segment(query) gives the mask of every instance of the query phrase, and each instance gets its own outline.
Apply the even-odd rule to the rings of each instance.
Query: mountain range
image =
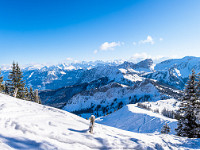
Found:
[[[171,59],[163,61],[155,65],[152,59],[147,59],[137,63],[127,62],[129,61],[121,62],[105,62],[101,61],[97,62],[85,62],[73,64],[62,64],[50,66],[28,67],[22,69],[25,82],[28,87],[32,86],[35,89],[40,89],[40,96],[43,104],[66,110],[82,116],[87,117],[91,114],[94,114],[98,116],[102,116],[115,111],[125,105],[143,101],[155,101],[160,99],[177,98],[180,96],[187,80],[193,69],[198,73],[200,70],[200,58],[198,57],[187,56],[180,59]],[[2,73],[4,77],[6,81],[9,71],[10,70],[2,69]]]

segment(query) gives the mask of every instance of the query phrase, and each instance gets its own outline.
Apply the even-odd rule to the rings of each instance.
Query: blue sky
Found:
[[[21,64],[38,63],[57,63],[69,60],[106,60],[125,59],[142,57],[146,58],[151,57],[155,59],[162,57],[182,57],[187,55],[200,56],[200,1],[198,0],[118,0],[76,0],[72,1],[66,0],[59,0],[55,1],[51,0],[10,0],[8,1],[0,1],[0,64],[11,64],[13,60],[17,61]]]

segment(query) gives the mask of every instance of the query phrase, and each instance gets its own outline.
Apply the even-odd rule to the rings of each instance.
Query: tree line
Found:
[[[2,92],[8,95],[18,98],[30,101],[36,102],[40,104],[41,104],[41,101],[38,95],[38,90],[33,90],[33,88],[31,87],[28,89],[23,79],[23,73],[20,68],[18,64],[18,63],[13,62],[11,69],[10,73],[9,71],[8,79],[4,83],[3,76],[1,76],[1,70],[0,73],[0,92]]]

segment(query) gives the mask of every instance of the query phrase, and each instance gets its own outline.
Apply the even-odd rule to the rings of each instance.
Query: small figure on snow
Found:
[[[90,119],[89,117],[90,122],[89,131],[92,135],[93,133],[94,124],[95,120],[95,116],[93,115],[91,115]]]

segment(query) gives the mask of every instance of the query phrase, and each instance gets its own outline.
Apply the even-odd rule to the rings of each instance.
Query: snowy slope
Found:
[[[163,125],[167,123],[170,126],[172,135],[173,134],[175,134],[174,128],[175,129],[177,125],[177,120],[168,118],[156,113],[144,109],[138,108],[136,104],[132,104],[125,106],[121,109],[107,116],[98,118],[97,121],[99,123],[107,125],[121,129],[134,132],[143,133],[149,133],[160,132]]]
[[[62,109],[72,112],[85,118],[88,118],[88,115],[94,114],[95,115],[99,117],[99,116],[103,116],[109,113],[111,113],[125,105],[130,104],[134,104],[138,102],[151,101],[156,101],[161,99],[165,99],[169,98],[174,97],[179,94],[178,91],[172,89],[168,87],[161,86],[156,82],[152,80],[147,79],[143,79],[142,83],[139,81],[135,82],[135,86],[129,86],[113,82],[110,83],[106,85],[104,85],[98,88],[86,90],[77,94],[72,97],[67,101],[65,106]]]
[[[46,106],[13,98],[2,94],[0,94],[0,149],[5,150],[16,149],[31,150],[59,150],[66,150],[71,149],[76,150],[99,149],[137,149],[142,150],[153,149],[193,149],[200,149],[200,140],[196,139],[192,139],[182,138],[172,135],[148,134],[136,133],[122,130],[110,127],[95,123],[94,134],[89,134],[87,131],[89,124],[88,120],[86,120],[70,113],[60,110]]]
[[[80,93],[81,94],[77,94],[70,99],[63,108],[65,110],[76,113],[77,114],[82,115],[82,117],[89,117],[86,115],[83,116],[83,113],[87,113],[90,117],[91,113],[96,115],[97,116],[102,116],[108,113],[111,113],[118,109],[127,104],[139,102],[137,101],[153,101],[158,100],[164,97],[167,97],[167,95],[163,94],[150,82],[146,81],[147,82],[140,82],[135,85],[136,86],[130,87],[117,83],[111,83],[107,85],[101,87],[97,89],[85,91]]]

